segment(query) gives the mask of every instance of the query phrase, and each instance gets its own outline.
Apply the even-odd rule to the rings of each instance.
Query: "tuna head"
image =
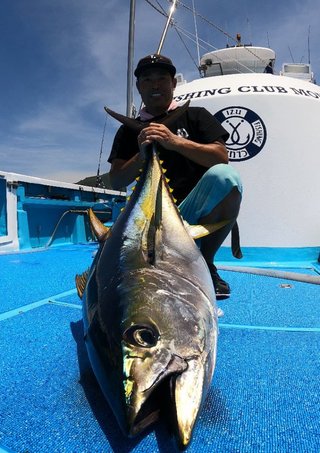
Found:
[[[217,336],[217,322],[214,305],[215,295],[209,271],[201,254],[194,242],[193,237],[199,237],[199,229],[192,238],[191,230],[185,226],[172,197],[154,146],[146,161],[135,189],[126,207],[109,232],[91,215],[91,225],[101,244],[90,270],[76,280],[79,293],[83,298],[83,315],[86,346],[92,367],[102,389],[124,433],[132,437],[158,419],[160,412],[164,412],[171,417],[181,447],[188,445],[197,416],[210,384],[215,365]],[[200,236],[212,232],[210,228],[200,232]]]
[[[206,296],[187,279],[174,277],[174,279],[168,274],[151,269],[133,273],[124,283],[126,292],[130,291],[133,297],[133,289],[139,280],[139,288],[135,292],[135,301],[131,300],[130,309],[125,313],[121,328],[122,337],[123,389],[125,397],[128,435],[137,434],[158,418],[160,411],[171,421],[181,445],[185,446],[189,443],[196,418],[211,381],[214,366],[217,329],[211,307],[208,303]]]

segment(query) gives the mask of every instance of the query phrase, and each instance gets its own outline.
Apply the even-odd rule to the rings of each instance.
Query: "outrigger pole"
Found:
[[[134,57],[134,44],[135,22],[135,7],[136,1],[134,0],[130,0],[130,5],[129,30],[128,47],[127,77],[127,106],[126,115],[129,117],[134,117],[133,92],[133,79]],[[160,53],[162,49],[172,17],[176,8],[177,0],[173,0],[161,38],[156,53]]]
[[[173,0],[172,3],[172,5],[170,9],[169,14],[167,18],[167,21],[164,28],[159,44],[158,48],[156,53],[160,54],[167,34],[168,28],[172,19],[176,6],[177,0]]]
[[[134,47],[134,43],[135,21],[135,6],[136,0],[131,0],[130,3],[129,31],[128,44],[128,50],[127,73],[127,107],[126,114],[129,118],[134,116],[133,95],[133,79]]]

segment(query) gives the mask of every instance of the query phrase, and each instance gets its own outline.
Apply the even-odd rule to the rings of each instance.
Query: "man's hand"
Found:
[[[140,150],[140,159],[142,153],[145,152],[145,147],[153,142],[157,142],[165,149],[174,151],[195,162],[203,166],[208,168],[214,165],[222,163],[228,163],[228,153],[223,141],[213,141],[215,142],[205,144],[197,143],[183,137],[176,135],[169,130],[165,125],[157,123],[150,123],[150,125],[143,129],[138,136],[138,142]]]
[[[163,148],[168,149],[174,150],[178,149],[180,137],[171,132],[165,125],[157,123],[150,123],[150,125],[142,130],[138,137],[138,143],[141,152],[144,148],[145,150],[145,146],[150,144],[155,141],[160,144]]]

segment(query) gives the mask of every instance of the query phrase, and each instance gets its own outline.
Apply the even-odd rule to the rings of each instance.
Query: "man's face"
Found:
[[[151,68],[142,72],[137,81],[137,88],[144,104],[148,112],[154,115],[159,115],[163,113],[168,109],[173,97],[173,92],[176,85],[176,79],[173,79],[170,74],[166,70],[159,68]]]

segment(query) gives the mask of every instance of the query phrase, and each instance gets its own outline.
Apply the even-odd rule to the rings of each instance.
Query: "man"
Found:
[[[202,239],[200,249],[208,265],[218,299],[228,297],[230,293],[229,285],[219,276],[213,262],[215,254],[231,230],[238,215],[241,201],[241,183],[237,172],[228,165],[228,155],[224,140],[228,138],[228,133],[205,108],[191,107],[168,128],[163,124],[151,121],[159,119],[169,111],[178,107],[173,99],[173,93],[176,86],[176,69],[169,58],[158,54],[145,57],[140,60],[134,73],[137,78],[136,85],[144,105],[140,113],[140,120],[150,122],[138,135],[124,126],[120,127],[115,137],[111,153],[108,160],[111,164],[110,179],[112,188],[119,189],[132,183],[139,173],[143,161],[146,146],[155,141],[158,145],[159,153],[168,177],[182,217],[191,224],[208,224],[230,219],[230,223],[216,232]]]

